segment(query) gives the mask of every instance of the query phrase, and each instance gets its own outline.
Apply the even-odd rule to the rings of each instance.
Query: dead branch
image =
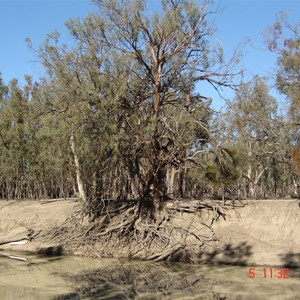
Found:
[[[7,239],[0,241],[0,246],[3,245],[17,242],[26,241],[24,240],[29,241],[29,238],[26,236],[24,236],[20,237],[22,236],[18,237]]]
[[[169,249],[159,253],[151,255],[151,256],[146,257],[147,260],[159,261],[163,260],[167,258],[173,254],[174,254],[181,249],[185,248],[186,245],[184,244],[178,244]]]
[[[136,220],[138,211],[137,207],[130,207],[124,214],[124,216],[122,220],[118,223],[113,226],[110,227],[105,229],[105,230],[95,235],[95,237],[98,237],[106,235],[115,231],[117,231],[120,229],[124,229],[128,226],[133,224]],[[133,215],[129,217],[129,216],[132,212],[133,214]]]
[[[14,237],[1,240],[0,241],[0,246],[3,245],[25,241],[30,241],[39,235],[40,231],[35,233],[33,230],[32,231],[31,229],[27,235],[19,235]]]
[[[213,222],[215,220],[218,220],[221,215],[226,221],[226,215],[222,207],[214,205],[211,205],[203,202],[197,201],[198,202],[184,203],[177,203],[176,206],[167,207],[167,210],[190,213],[194,213],[203,209],[208,209],[214,212]]]

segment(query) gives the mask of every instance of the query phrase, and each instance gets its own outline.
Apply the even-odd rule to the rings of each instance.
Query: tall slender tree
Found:
[[[285,100],[288,114],[284,124],[284,126],[289,132],[289,143],[293,148],[290,153],[292,157],[291,163],[295,166],[294,170],[298,171],[300,162],[297,154],[300,150],[299,141],[299,132],[300,116],[299,112],[300,98],[300,30],[299,23],[291,24],[286,15],[282,13],[277,16],[277,19],[273,25],[266,30],[266,40],[269,50],[277,54],[277,63],[276,86],[280,93],[285,96]],[[294,179],[295,184],[296,186],[296,181]]]
[[[255,77],[253,83],[245,85],[237,92],[233,101],[229,102],[228,108],[226,114],[226,118],[228,122],[228,140],[231,140],[239,153],[239,156],[244,158],[242,174],[246,181],[247,193],[248,197],[253,198],[257,196],[259,184],[266,172],[272,170],[273,159],[277,159],[284,154],[281,149],[280,138],[280,131],[281,123],[277,115],[277,100],[270,95],[270,89],[264,79],[259,77]]]

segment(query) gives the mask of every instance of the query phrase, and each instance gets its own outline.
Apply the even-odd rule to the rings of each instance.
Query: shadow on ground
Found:
[[[72,293],[53,298],[53,300],[82,299],[113,299],[117,300],[126,299],[181,299],[188,296],[192,299],[208,299],[227,299],[225,295],[218,293],[214,291],[214,283],[211,279],[207,278],[205,271],[194,267],[194,272],[190,272],[190,268],[196,266],[172,263],[162,263],[131,261],[131,262],[112,267],[108,267],[91,272],[69,277],[68,280],[76,283],[77,289]],[[198,298],[201,294],[205,298]]]
[[[300,268],[300,253],[289,252],[282,256],[281,255],[281,259],[284,267],[289,268]]]
[[[75,282],[78,288],[73,293],[60,296],[54,299],[60,300],[88,298],[89,299],[126,299],[135,299],[136,297],[144,299],[173,299],[181,299],[188,296],[192,299],[228,299],[226,293],[221,293],[215,290],[215,274],[213,270],[219,270],[217,266],[209,266],[210,271],[207,274],[207,265],[184,264],[171,262],[160,263],[136,261],[130,261],[92,272],[70,277],[66,275],[68,281]],[[241,243],[237,245],[225,244],[221,251],[214,251],[205,257],[207,263],[220,263],[226,261],[227,264],[242,265],[246,265],[247,261],[252,254],[251,246],[246,243]],[[182,253],[185,259],[191,257],[186,253]],[[224,280],[229,280],[226,276]]]
[[[252,255],[253,254],[252,250],[252,246],[250,245],[246,242],[242,242],[236,245],[230,244],[229,243],[224,245],[221,249],[215,250],[212,251],[207,253],[205,252],[199,253],[198,258],[201,261],[205,263],[213,264],[217,264],[221,263],[224,264],[228,264],[244,266],[248,264],[249,259]]]

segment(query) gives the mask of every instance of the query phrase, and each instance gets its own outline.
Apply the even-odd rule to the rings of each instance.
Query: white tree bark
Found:
[[[79,196],[84,203],[86,203],[87,199],[83,184],[82,179],[81,168],[78,156],[76,150],[75,140],[73,131],[72,130],[70,137],[70,146],[73,154],[75,166],[76,177],[78,188]]]
[[[176,169],[173,167],[169,167],[167,170],[166,178],[167,184],[167,194],[169,195],[173,195],[174,189],[174,180],[176,172]]]

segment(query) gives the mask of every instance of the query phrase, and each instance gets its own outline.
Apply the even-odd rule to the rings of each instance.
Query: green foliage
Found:
[[[221,47],[214,42],[212,26],[207,17],[213,6],[211,1],[181,1],[161,0],[161,9],[149,14],[145,1],[136,0],[128,1],[94,0],[99,11],[84,18],[71,19],[65,24],[74,41],[68,46],[62,43],[58,32],[50,33],[37,52],[48,76],[35,84],[28,75],[23,88],[13,79],[6,87],[0,79],[0,143],[2,197],[62,197],[75,195],[79,185],[77,174],[81,177],[88,202],[96,207],[103,199],[120,198],[133,198],[163,203],[172,189],[173,196],[183,196],[200,187],[232,190],[243,181],[245,186],[254,185],[262,170],[268,176],[274,173],[279,181],[281,174],[277,165],[281,155],[288,152],[279,148],[278,139],[286,141],[284,129],[279,129],[282,123],[277,116],[277,100],[270,95],[265,79],[256,76],[251,84],[243,85],[238,89],[225,114],[224,130],[212,123],[211,99],[196,92],[198,82],[205,82],[216,88],[232,86],[237,74],[236,67],[239,57],[234,57],[226,63]],[[298,43],[294,40],[288,40],[279,60],[283,70],[278,78],[278,87],[291,98],[297,86],[296,76]],[[70,146],[70,137],[74,137],[75,148],[79,166],[75,163],[75,156]],[[174,183],[167,177],[174,171]],[[265,178],[260,174],[260,183]],[[288,78],[288,85],[283,82]]]
[[[273,26],[269,27],[266,33],[266,39],[269,49],[277,54],[278,65],[276,85],[279,91],[286,96],[289,103],[289,108],[290,118],[295,122],[299,122],[300,91],[299,75],[300,71],[300,37],[299,24],[293,24],[289,23],[287,16],[283,14],[279,14],[276,21]]]
[[[267,194],[276,196],[279,185],[291,180],[292,173],[288,173],[290,169],[289,165],[290,161],[291,142],[292,138],[289,131],[288,127],[286,127],[284,118],[278,116],[278,107],[277,100],[270,95],[270,90],[265,79],[256,76],[252,83],[242,86],[237,92],[234,100],[230,102],[224,116],[227,123],[218,125],[226,128],[225,134],[220,142],[223,145],[230,145],[235,148],[239,162],[238,168],[240,176],[239,179],[240,185],[244,191],[245,197],[265,197]]]
[[[208,180],[210,182],[216,187],[230,188],[239,178],[239,170],[238,172],[239,162],[237,156],[237,151],[232,148],[225,148],[221,147],[214,152],[210,162],[205,169],[205,176]]]
[[[299,47],[299,27],[291,24],[282,15],[268,32],[268,48],[278,54],[278,70],[276,82],[278,90],[286,96],[289,106],[289,115],[279,117],[277,99],[270,95],[270,89],[265,78],[257,76],[249,84],[234,85],[238,57],[225,61],[222,48],[213,41],[214,30],[207,17],[212,8],[210,0],[196,1],[181,1],[161,0],[161,9],[148,14],[146,1],[139,0],[123,1],[94,0],[99,11],[84,18],[69,20],[66,24],[73,41],[69,46],[62,43],[58,32],[49,34],[37,52],[48,76],[35,84],[29,76],[25,76],[26,83],[22,88],[14,78],[6,86],[0,77],[0,197],[30,198],[47,197],[62,197],[76,195],[79,184],[77,174],[81,178],[88,201],[97,207],[103,198],[132,198],[163,202],[169,196],[200,195],[199,191],[222,190],[223,196],[226,191],[245,191],[243,196],[275,194],[281,185],[283,195],[296,177],[291,167],[291,154],[295,164],[297,144],[299,137],[299,68],[300,64]],[[215,88],[235,86],[236,93],[224,114],[214,116],[210,106],[211,100],[196,92],[198,82],[206,82]],[[75,156],[70,146],[70,137],[74,138],[75,148],[79,165],[75,164]]]
[[[209,138],[209,122],[211,115],[208,100],[194,92],[195,86],[199,81],[206,81],[215,87],[231,85],[235,74],[232,71],[236,58],[227,63],[223,60],[221,48],[215,49],[210,42],[213,31],[206,17],[211,1],[203,1],[199,3],[192,1],[161,1],[162,11],[147,14],[145,1],[105,1],[94,1],[99,8],[99,14],[91,14],[82,20],[73,19],[65,23],[74,40],[72,49],[60,44],[59,34],[55,32],[49,35],[37,52],[48,74],[48,79],[43,82],[37,102],[41,115],[38,136],[45,144],[60,145],[60,150],[54,145],[48,155],[40,148],[41,161],[55,165],[63,160],[82,179],[87,195],[92,199],[110,196],[132,197],[134,193],[142,199],[153,187],[156,194],[165,197],[168,184],[166,174],[172,168],[183,168],[187,164],[199,166],[198,153],[202,153]],[[76,154],[79,159],[80,167],[72,164],[72,156],[68,147],[68,140],[71,135],[75,138]],[[59,160],[53,161],[50,153],[57,153]]]

